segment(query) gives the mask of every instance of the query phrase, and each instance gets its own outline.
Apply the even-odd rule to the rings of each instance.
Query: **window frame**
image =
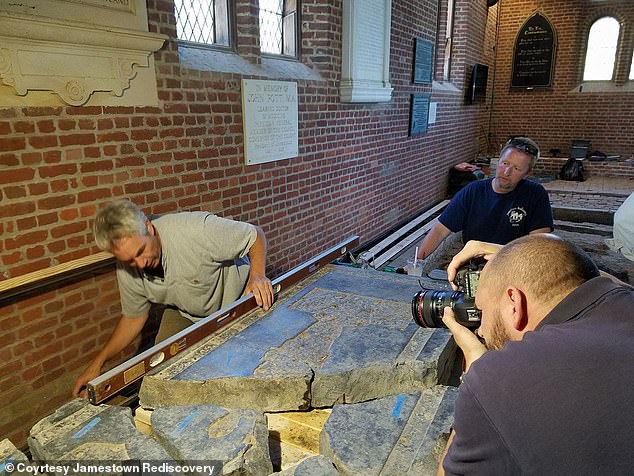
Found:
[[[618,67],[618,60],[621,47],[623,26],[617,17],[609,14],[605,14],[594,19],[587,30],[583,60],[583,66],[581,72],[581,82],[596,82],[598,81],[609,82],[615,81],[617,77]],[[604,19],[611,19],[615,21],[618,26],[618,32],[615,46],[612,70],[610,79],[585,79],[588,57],[588,53],[590,46],[590,36],[592,32],[592,28],[600,21]]]
[[[210,44],[178,38],[178,28],[176,31],[176,41],[180,44],[189,47],[204,49],[219,50],[236,52],[236,26],[234,8],[234,1],[230,0],[207,0],[213,2],[214,10],[214,36],[215,42]],[[223,18],[224,20],[219,26],[218,18]],[[224,39],[223,43],[218,42],[219,37]],[[177,24],[178,18],[176,12],[174,12]]]
[[[281,22],[282,26],[281,30],[282,36],[280,40],[282,51],[281,53],[266,52],[261,49],[261,55],[270,58],[294,60],[299,60],[300,56],[300,38],[301,28],[300,10],[301,0],[282,0],[282,9]],[[258,15],[259,35],[260,45],[262,45],[262,27],[260,19],[260,14],[261,8],[258,4]],[[287,49],[292,46],[294,50],[293,54],[286,53]],[[289,20],[292,15],[295,19]]]

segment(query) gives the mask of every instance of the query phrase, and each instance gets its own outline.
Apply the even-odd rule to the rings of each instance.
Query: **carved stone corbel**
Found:
[[[85,105],[95,93],[102,92],[114,97],[122,97],[139,71],[151,69],[151,74],[146,75],[146,81],[153,83],[144,87],[155,87],[152,54],[160,48],[166,39],[164,35],[77,23],[24,15],[0,14],[0,81],[14,89],[16,96],[26,96],[32,91],[46,91],[55,93],[64,103],[75,106]]]

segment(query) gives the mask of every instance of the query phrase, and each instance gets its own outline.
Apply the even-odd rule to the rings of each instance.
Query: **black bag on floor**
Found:
[[[560,180],[573,181],[577,181],[581,182],[585,180],[584,175],[584,169],[582,161],[571,157],[567,161],[562,167],[559,176]]]

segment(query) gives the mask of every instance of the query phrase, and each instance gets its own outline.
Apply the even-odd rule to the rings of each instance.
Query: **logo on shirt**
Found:
[[[509,210],[507,214],[509,218],[509,223],[513,226],[519,226],[522,221],[527,215],[527,213],[524,208],[520,207],[516,207]]]

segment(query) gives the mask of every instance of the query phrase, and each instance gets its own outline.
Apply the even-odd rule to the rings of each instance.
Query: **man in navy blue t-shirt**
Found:
[[[506,244],[516,238],[530,234],[551,232],[553,228],[552,214],[548,194],[542,185],[526,179],[539,157],[539,148],[535,142],[526,137],[517,137],[508,141],[502,149],[498,163],[495,178],[472,182],[458,193],[439,217],[437,222],[420,244],[417,259],[423,259],[430,255],[446,237],[453,233],[462,231],[463,243],[473,240],[502,244]]]

